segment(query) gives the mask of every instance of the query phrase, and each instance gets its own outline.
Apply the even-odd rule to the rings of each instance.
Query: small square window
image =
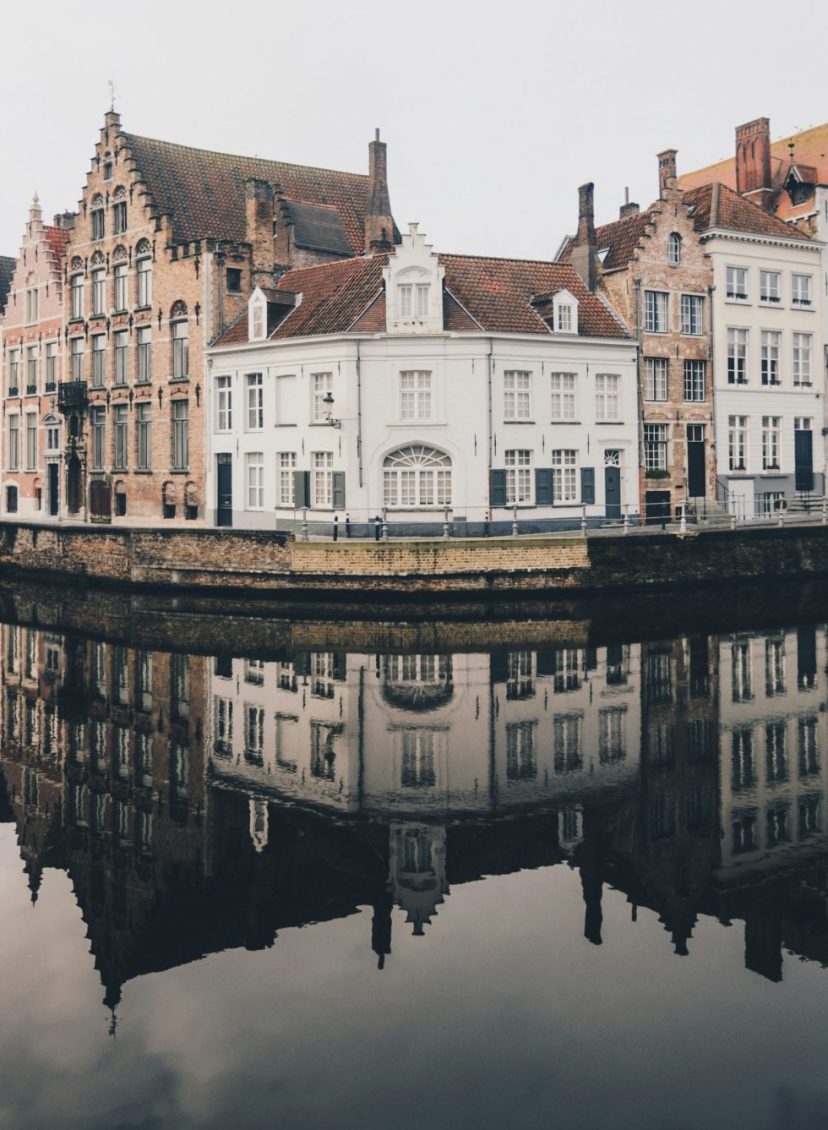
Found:
[[[242,285],[242,273],[240,268],[227,268],[226,276],[227,282],[227,293],[241,293]]]

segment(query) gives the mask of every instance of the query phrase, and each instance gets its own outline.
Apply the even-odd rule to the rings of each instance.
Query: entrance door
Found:
[[[49,514],[52,516],[57,516],[59,512],[59,464],[54,460],[47,465],[47,481]]]
[[[703,498],[706,494],[704,425],[687,425],[687,460],[688,482],[688,496],[692,498]]]
[[[647,524],[655,524],[671,518],[671,496],[670,491],[645,491],[645,515]]]
[[[811,419],[795,418],[795,491],[800,492],[807,492],[812,491],[814,486],[812,432],[810,428]]]
[[[621,517],[621,502],[620,469],[618,465],[607,464],[605,468],[605,513],[607,519],[617,519]]]
[[[67,486],[67,500],[69,513],[76,514],[81,510],[81,467],[79,459],[75,454],[71,454],[66,464]]]
[[[224,453],[217,455],[217,501],[216,522],[217,526],[232,526],[232,455]]]

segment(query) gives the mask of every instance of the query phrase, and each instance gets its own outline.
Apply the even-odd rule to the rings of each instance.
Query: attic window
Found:
[[[400,313],[401,318],[424,318],[428,316],[429,296],[429,284],[409,284],[399,285]]]
[[[568,290],[563,290],[554,295],[552,304],[553,308],[550,324],[554,333],[578,334],[578,301]]]
[[[558,332],[572,332],[572,307],[568,304],[560,304],[557,308],[555,316],[555,330]]]
[[[598,259],[600,264],[603,265],[609,252],[609,248],[600,249],[597,253]]]
[[[248,321],[248,335],[250,341],[260,341],[265,339],[267,331],[267,310],[265,296],[259,292],[252,297],[249,304]]]
[[[668,244],[668,261],[670,265],[679,266],[681,261],[681,238],[678,233],[674,232],[669,235]]]
[[[111,161],[106,161],[103,166],[103,178],[106,182],[111,179],[113,174],[113,166]]]
[[[242,285],[242,273],[240,268],[227,268],[226,276],[228,293],[236,294],[241,293]]]

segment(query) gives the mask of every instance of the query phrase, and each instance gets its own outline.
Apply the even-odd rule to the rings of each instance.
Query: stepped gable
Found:
[[[6,300],[11,287],[13,277],[16,266],[16,259],[11,257],[4,256],[0,256],[0,314],[5,308]]]
[[[692,217],[695,229],[700,232],[712,229],[721,229],[783,238],[807,244],[814,242],[811,238],[777,217],[766,212],[725,184],[715,182],[687,191],[684,196],[685,202],[693,208]]]
[[[369,176],[210,151],[122,132],[118,135],[124,147],[130,152],[158,211],[170,217],[174,243],[209,238],[242,241],[246,240],[245,181],[257,178],[277,187],[284,200],[297,210],[296,220],[306,239],[322,237],[324,245],[315,249],[360,253],[364,246],[365,219],[370,199],[371,186]],[[323,224],[320,206],[336,212],[339,224],[327,217]],[[335,239],[336,246],[329,248],[324,243]]]
[[[648,209],[595,228],[596,247],[603,272],[626,267],[632,258],[643,237],[646,227],[653,220]],[[558,262],[571,263],[572,252],[577,245],[576,238],[568,236],[558,255]]]
[[[44,226],[44,233],[47,241],[50,247],[54,258],[55,266],[59,268],[64,258],[67,246],[72,233],[70,229],[51,226]]]

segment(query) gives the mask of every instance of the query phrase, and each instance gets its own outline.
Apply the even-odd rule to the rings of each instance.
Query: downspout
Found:
[[[362,435],[362,408],[360,339],[356,340],[356,363],[357,385],[357,424],[358,422],[357,434],[358,479],[358,484],[361,490],[363,486]]]
[[[638,421],[638,466],[637,470],[639,501],[639,524],[641,523],[644,507],[643,473],[644,451],[643,415],[644,407],[641,376],[642,372],[641,343],[640,326],[641,278],[633,279],[635,290],[635,324],[636,348],[636,370]]]
[[[493,340],[490,336],[487,360],[487,418],[488,440],[487,444],[488,452],[487,479],[485,486],[487,501],[486,512],[491,519],[491,498],[490,494],[491,472],[493,464],[493,397],[492,393],[493,383]]]
[[[712,453],[713,457],[713,471],[714,503],[719,501],[718,440],[715,411],[715,372],[714,361],[715,351],[713,295],[716,288],[712,283],[708,288],[709,328],[709,344],[708,356],[710,376],[710,386],[711,420],[710,419]]]

